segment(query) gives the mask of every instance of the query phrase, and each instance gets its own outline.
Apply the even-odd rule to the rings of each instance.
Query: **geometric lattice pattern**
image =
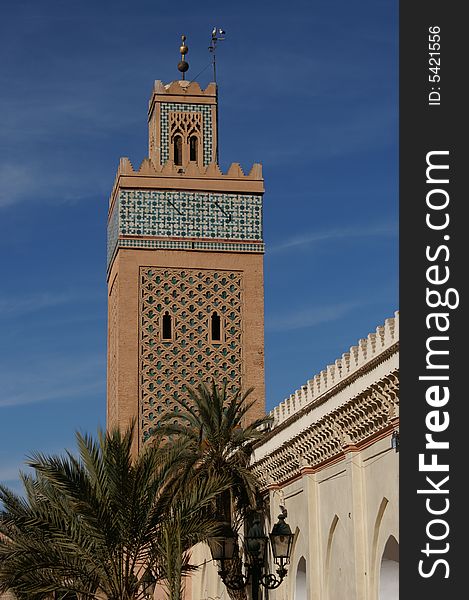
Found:
[[[264,251],[264,244],[233,243],[213,242],[193,242],[185,241],[133,239],[120,240],[119,246],[127,248],[165,249],[178,250],[205,250],[235,252],[254,252],[258,253]]]
[[[262,196],[256,194],[202,193],[204,192],[141,190],[121,190],[118,197],[108,224],[108,266],[115,251],[119,236],[169,237],[174,238],[218,239],[221,245],[229,241],[241,241],[262,242]],[[257,247],[248,250],[260,251]]]
[[[209,238],[256,240],[262,240],[261,214],[262,200],[260,195],[174,191],[159,191],[130,190],[119,192],[119,230],[122,235],[131,235]]]
[[[114,205],[113,209],[108,222],[107,231],[107,265],[109,269],[109,267],[114,254],[116,248],[119,235],[119,219],[118,200]]]
[[[200,138],[202,131],[202,116],[200,112],[191,112],[185,111],[183,112],[169,113],[170,138],[172,139],[174,135],[178,134],[182,135],[184,143],[187,143],[190,136],[195,135]]]
[[[140,267],[140,281],[139,358],[140,362],[139,373],[140,435],[142,442],[146,441],[158,426],[161,416],[165,413],[179,408],[176,399],[187,398],[187,386],[196,387],[200,381],[210,382],[213,376],[218,383],[226,382],[228,391],[232,393],[241,389],[242,365],[242,273],[218,270]],[[210,320],[214,310],[221,318],[221,340],[211,341]],[[162,321],[165,314],[170,315],[172,326],[172,340],[162,339]]]
[[[212,162],[213,150],[213,138],[212,115],[212,110],[211,105],[205,104],[162,103],[160,106],[160,161],[162,165],[166,163],[169,158],[169,143],[170,131],[169,116],[170,112],[198,112],[202,114],[203,120],[203,163],[205,167]]]

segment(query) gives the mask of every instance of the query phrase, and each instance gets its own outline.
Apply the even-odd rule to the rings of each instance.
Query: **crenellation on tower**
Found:
[[[148,115],[149,131],[149,157],[155,165],[163,165],[170,159],[177,163],[174,158],[177,147],[176,141],[179,135],[181,139],[181,147],[180,166],[184,166],[190,161],[206,166],[212,162],[217,162],[217,139],[218,135],[217,126],[217,89],[215,83],[211,83],[203,91],[197,82],[179,81],[174,81],[166,85],[157,79],[154,85],[149,103]],[[195,140],[195,156],[191,156],[190,145],[191,138]]]
[[[162,166],[157,166],[148,158],[144,158],[137,171],[128,157],[122,157],[119,162],[118,168],[109,201],[109,205],[111,209],[119,189],[126,188],[145,187],[149,189],[166,189],[173,185],[180,189],[197,189],[215,191],[226,191],[233,190],[260,194],[264,194],[264,183],[261,163],[254,163],[248,174],[244,173],[239,163],[232,163],[226,173],[222,172],[218,164],[213,162],[203,168],[191,163],[181,172],[170,159]]]

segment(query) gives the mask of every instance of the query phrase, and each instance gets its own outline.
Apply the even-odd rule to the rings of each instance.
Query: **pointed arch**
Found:
[[[189,139],[189,160],[193,162],[198,162],[199,146],[199,140],[197,135],[191,135]]]
[[[307,600],[307,590],[306,586],[307,580],[307,570],[306,559],[302,555],[298,562],[296,572],[295,585],[294,600]]]
[[[180,134],[176,134],[173,139],[173,160],[174,164],[178,166],[182,165],[182,141],[183,143],[182,137]]]
[[[161,339],[164,341],[169,341],[173,339],[174,335],[172,317],[167,310],[162,316],[162,320]]]
[[[220,315],[216,310],[211,313],[209,326],[210,332],[210,342],[222,342],[222,323]]]
[[[325,567],[324,572],[325,582],[326,598],[330,597],[329,596],[329,581],[330,567],[332,552],[332,548],[334,537],[339,519],[338,515],[336,513],[333,518],[330,526],[328,535],[327,539],[326,552]]]
[[[383,497],[378,508],[373,529],[373,534],[371,548],[371,557],[372,563],[371,567],[372,579],[372,589],[377,590],[378,588],[378,579],[379,575],[378,573],[380,556],[378,557],[379,550],[378,548],[381,526],[389,500],[385,497]]]
[[[399,545],[396,539],[393,535],[390,535],[385,545],[380,562],[378,596],[379,600],[393,600],[399,597]]]

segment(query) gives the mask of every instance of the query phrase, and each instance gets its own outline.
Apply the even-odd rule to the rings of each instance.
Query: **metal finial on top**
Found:
[[[216,60],[215,56],[216,46],[218,41],[222,41],[226,38],[222,37],[226,32],[222,28],[213,27],[211,35],[211,42],[208,48],[212,54],[212,58],[213,72],[214,81],[216,84]]]
[[[189,64],[185,61],[185,56],[188,52],[188,46],[185,44],[186,36],[184,35],[181,36],[182,43],[180,47],[181,59],[177,66],[178,70],[182,73],[182,80],[186,79],[185,78],[185,73],[189,68]]]

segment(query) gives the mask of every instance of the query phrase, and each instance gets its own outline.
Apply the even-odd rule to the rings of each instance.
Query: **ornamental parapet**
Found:
[[[358,450],[385,435],[399,424],[399,378],[397,369],[392,372],[337,409],[325,415],[259,459],[254,459],[253,471],[258,477],[264,489],[272,485],[281,485],[296,477],[319,470],[328,464],[345,456],[347,452]],[[255,448],[258,455],[259,448]]]
[[[399,312],[396,310],[394,317],[385,320],[384,325],[376,327],[376,333],[370,333],[367,338],[362,339],[340,358],[317,374],[298,390],[297,390],[272,410],[270,414],[273,419],[273,426],[275,427],[286,421],[296,413],[307,407],[311,408],[326,397],[327,393],[349,383],[368,365],[368,370],[372,363],[382,360],[390,353],[397,352],[399,336]]]
[[[246,175],[239,163],[232,163],[224,174],[216,162],[212,162],[206,166],[196,164],[192,162],[184,167],[176,165],[169,159],[162,167],[146,157],[137,170],[128,158],[123,156],[120,160],[109,202],[109,215],[111,213],[117,192],[121,189],[135,188],[156,189],[168,189],[214,191],[228,192],[232,191],[263,194],[264,190],[264,183],[261,163],[254,163]]]
[[[355,346],[333,365],[318,374],[303,387],[270,413],[274,418],[273,427],[255,448],[253,455],[253,470],[264,488],[281,485],[306,473],[313,473],[342,458],[349,452],[357,451],[390,434],[399,424],[399,315],[397,311],[394,318],[387,319],[383,325]]]

